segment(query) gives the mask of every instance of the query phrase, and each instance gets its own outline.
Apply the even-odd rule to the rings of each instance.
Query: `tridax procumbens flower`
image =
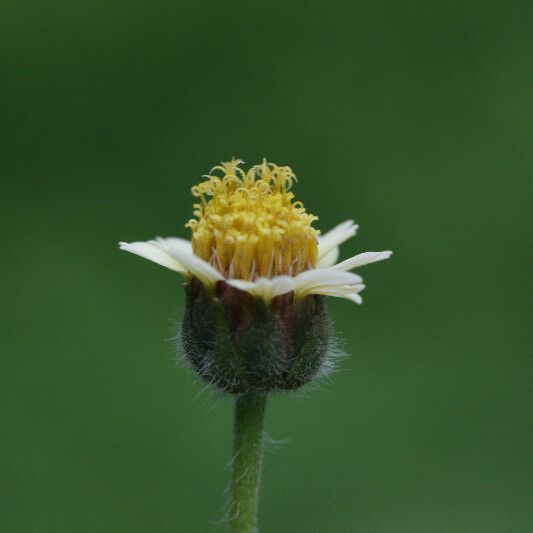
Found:
[[[194,206],[194,217],[185,225],[192,230],[192,241],[174,237],[153,239],[147,242],[120,243],[121,248],[181,273],[186,277],[187,301],[182,334],[185,351],[196,370],[208,381],[232,393],[251,389],[266,390],[296,388],[308,381],[323,367],[329,347],[329,324],[323,300],[323,296],[335,296],[362,303],[360,293],[364,288],[362,277],[350,271],[357,267],[389,258],[392,251],[365,252],[338,263],[339,245],[356,234],[358,226],[349,219],[323,235],[312,224],[319,218],[308,213],[290,190],[296,178],[291,169],[264,161],[245,172],[241,167],[243,161],[234,159],[213,168],[205,180],[191,189],[198,201]]]

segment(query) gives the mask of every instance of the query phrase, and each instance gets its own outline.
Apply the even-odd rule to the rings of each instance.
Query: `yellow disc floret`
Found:
[[[290,167],[274,165],[263,160],[262,164],[254,166],[246,173],[240,168],[242,161],[234,159],[211,170],[221,175],[207,175],[206,180],[192,188],[192,194],[201,201],[193,206],[196,219],[192,219],[185,225],[192,230],[192,244],[194,253],[211,264],[227,277],[247,280],[284,274],[294,275],[316,266],[318,231],[310,225],[319,217],[308,214],[301,202],[293,202],[294,196],[290,189],[296,178]]]

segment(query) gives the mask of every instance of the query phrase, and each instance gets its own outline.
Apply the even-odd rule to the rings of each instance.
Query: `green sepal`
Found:
[[[292,293],[277,297],[268,305],[262,300],[219,281],[214,291],[206,289],[199,280],[192,278],[186,286],[186,307],[182,325],[182,344],[187,358],[198,374],[207,382],[225,391],[235,394],[251,391],[266,392],[276,390],[297,389],[315,377],[323,364],[330,348],[331,326],[323,296],[313,295],[297,301]]]

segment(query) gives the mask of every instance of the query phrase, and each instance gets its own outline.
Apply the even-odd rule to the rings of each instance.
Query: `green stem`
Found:
[[[232,464],[232,476],[230,488],[230,506],[228,524],[230,533],[256,533],[258,499],[263,446],[263,425],[266,402],[266,395],[262,393],[250,392],[238,396],[236,401],[234,435],[234,454]]]

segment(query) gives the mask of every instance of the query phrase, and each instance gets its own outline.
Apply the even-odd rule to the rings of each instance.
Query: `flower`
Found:
[[[308,213],[290,190],[296,178],[289,167],[263,162],[245,172],[241,167],[243,161],[234,159],[213,168],[203,181],[191,189],[198,201],[194,206],[194,217],[185,224],[192,232],[191,241],[175,237],[155,239],[147,242],[120,243],[120,248],[143,257],[186,276],[186,305],[182,325],[182,343],[187,359],[204,380],[229,393],[264,392],[299,388],[320,373],[325,374],[332,368],[331,324],[325,307],[324,296],[336,296],[361,304],[362,277],[350,271],[356,267],[389,258],[392,252],[366,252],[337,263],[340,244],[356,234],[358,226],[350,219],[323,235],[312,225],[318,218]]]
[[[120,248],[145,258],[189,277],[198,278],[206,288],[222,281],[231,286],[261,299],[268,304],[276,297],[289,293],[300,299],[312,294],[345,298],[356,303],[363,303],[359,293],[365,288],[361,276],[351,272],[355,268],[389,258],[392,251],[365,252],[338,263],[339,245],[355,235],[358,227],[352,220],[345,221],[323,235],[311,225],[319,218],[306,212],[302,202],[294,201],[294,195],[290,190],[296,178],[290,167],[264,162],[245,172],[241,167],[243,161],[234,159],[213,168],[205,180],[192,188],[192,194],[200,201],[194,205],[194,218],[185,225],[192,230],[192,241],[175,237],[163,238],[159,237],[146,242],[120,242]]]

